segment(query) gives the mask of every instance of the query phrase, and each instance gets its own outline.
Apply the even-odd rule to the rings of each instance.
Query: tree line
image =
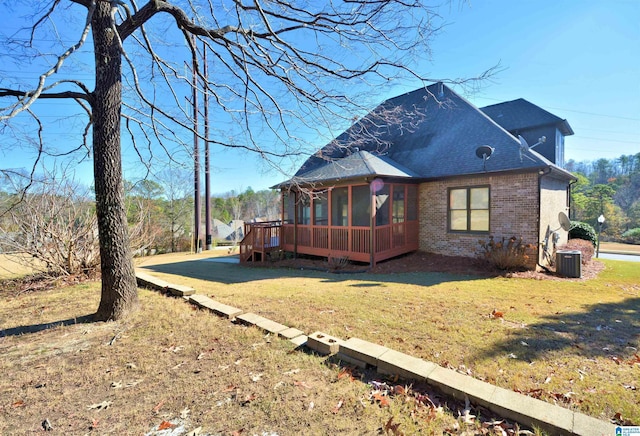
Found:
[[[577,177],[577,181],[572,185],[571,194],[571,219],[588,223],[597,229],[599,215],[604,216],[605,221],[602,227],[602,236],[608,240],[625,242],[640,243],[640,230],[634,230],[640,228],[640,153],[633,155],[623,155],[614,159],[608,159],[602,158],[595,161],[568,161],[565,168]]]

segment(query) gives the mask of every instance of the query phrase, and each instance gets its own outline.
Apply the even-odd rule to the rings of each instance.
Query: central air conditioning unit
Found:
[[[556,272],[561,276],[573,278],[581,278],[581,252],[578,250],[558,250],[556,253]]]

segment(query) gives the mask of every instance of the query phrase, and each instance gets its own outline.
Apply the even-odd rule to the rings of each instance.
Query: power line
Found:
[[[596,116],[625,120],[634,121],[640,121],[640,118],[629,117],[614,115],[603,114],[583,111],[573,109],[569,109],[549,106],[545,106],[545,110],[547,108],[551,109],[564,111]],[[493,98],[487,97],[475,97],[476,99],[502,102],[505,100]]]
[[[584,136],[576,135],[573,137],[578,138],[594,140],[597,140],[605,142],[611,142],[622,143],[635,144],[640,145],[640,140],[632,141],[619,140],[600,138],[590,137]]]

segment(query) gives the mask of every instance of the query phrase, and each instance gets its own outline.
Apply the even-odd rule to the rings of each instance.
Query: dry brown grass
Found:
[[[0,279],[14,278],[37,272],[33,264],[33,259],[25,254],[0,254]]]
[[[608,242],[601,242],[600,247],[601,251],[605,250],[608,251],[624,253],[631,253],[640,255],[640,245],[626,244],[622,243]]]
[[[86,318],[98,305],[99,283],[85,284],[39,292],[3,293],[0,316],[0,434],[23,434],[42,431],[42,423],[46,418],[57,434],[144,434],[161,425],[181,425],[184,433],[202,426],[202,434],[319,434],[377,434],[398,425],[398,434],[440,434],[448,429],[480,429],[480,424],[466,426],[456,419],[463,405],[449,402],[418,386],[412,391],[387,380],[396,395],[383,391],[382,400],[374,398],[373,380],[385,382],[373,374],[349,372],[328,359],[294,350],[290,342],[266,336],[257,329],[238,326],[204,311],[196,310],[184,301],[141,290],[141,310],[124,322],[92,323]]]
[[[259,314],[310,333],[317,330],[342,338],[357,337],[387,346],[470,374],[480,379],[607,420],[621,416],[636,425],[640,424],[639,363],[637,358],[640,334],[640,270],[637,263],[605,261],[606,269],[595,279],[557,281],[499,277],[489,278],[437,273],[381,274],[331,274],[308,270],[260,269],[203,261],[146,266],[151,272],[168,281],[189,285],[219,301]],[[494,309],[504,313],[503,317],[490,317]]]

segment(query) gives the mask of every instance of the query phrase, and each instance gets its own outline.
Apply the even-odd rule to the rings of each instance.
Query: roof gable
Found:
[[[480,109],[502,127],[511,132],[524,130],[537,127],[551,125],[555,126],[566,136],[573,135],[573,131],[567,121],[535,105],[524,99],[521,98],[516,100],[500,103],[484,107]]]
[[[402,167],[420,178],[425,179],[517,170],[528,171],[553,165],[537,153],[522,147],[519,140],[504,129],[476,107],[443,84],[439,83],[392,98],[386,101],[308,159],[296,174],[297,181],[316,177],[321,168],[331,161],[339,161],[360,151],[366,151],[372,155],[390,160],[397,167]],[[477,157],[476,149],[484,145],[492,146],[493,152],[488,160]]]

